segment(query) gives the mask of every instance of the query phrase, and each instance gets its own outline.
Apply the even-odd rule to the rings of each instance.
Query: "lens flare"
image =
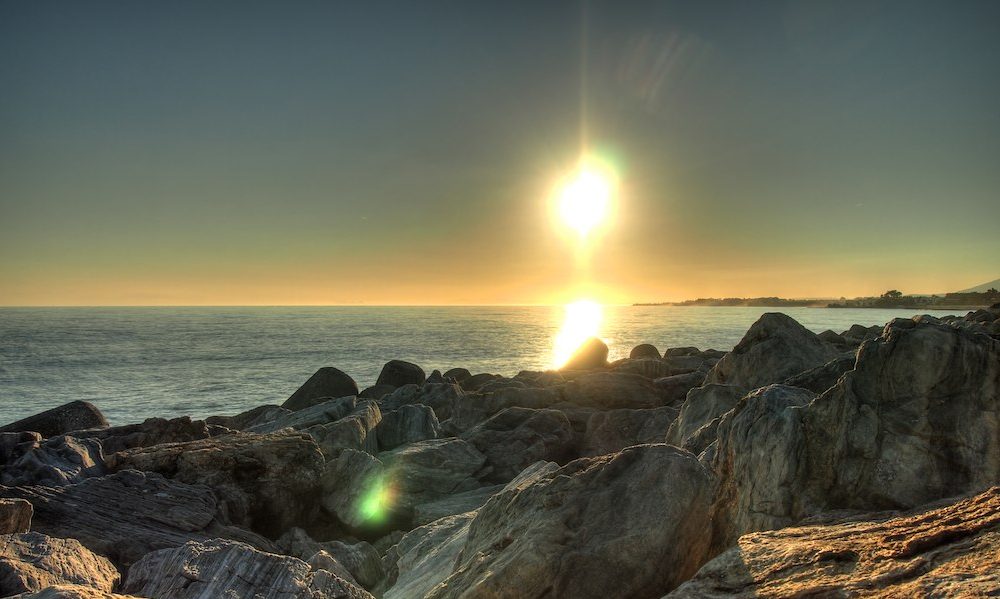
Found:
[[[596,170],[584,169],[578,172],[575,177],[566,182],[562,188],[559,201],[559,212],[564,223],[572,229],[576,231],[581,238],[586,237],[593,229],[607,218],[610,206],[613,189],[612,181],[605,175]]]
[[[587,299],[581,299],[566,305],[563,324],[555,339],[553,357],[553,366],[557,368],[561,367],[571,358],[573,354],[587,339],[598,336],[603,316],[603,307],[595,301]]]
[[[377,524],[383,522],[387,517],[392,504],[392,496],[391,487],[384,476],[379,476],[372,479],[357,505],[357,509],[361,520],[370,524]]]

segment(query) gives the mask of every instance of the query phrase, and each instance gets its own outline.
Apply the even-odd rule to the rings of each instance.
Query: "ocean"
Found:
[[[560,307],[274,307],[0,308],[0,425],[73,400],[89,400],[99,407],[113,425],[138,422],[148,417],[229,415],[266,403],[281,403],[320,366],[335,366],[353,376],[361,388],[374,383],[384,362],[398,358],[419,364],[427,372],[462,366],[474,372],[490,372],[511,376],[522,370],[541,370],[553,366],[553,343],[563,324],[565,310]],[[623,357],[638,343],[651,343],[660,348],[687,346],[730,350],[751,325],[767,308],[639,306],[604,306],[599,335],[609,344],[612,359]],[[785,308],[785,312],[816,333],[828,329],[840,332],[855,324],[880,325],[895,317],[911,317],[914,311],[859,309]]]

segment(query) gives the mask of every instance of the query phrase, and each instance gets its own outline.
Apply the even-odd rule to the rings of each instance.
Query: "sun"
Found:
[[[564,183],[559,194],[559,214],[564,223],[584,238],[596,227],[607,219],[614,190],[614,182],[609,176],[595,169],[583,168]]]

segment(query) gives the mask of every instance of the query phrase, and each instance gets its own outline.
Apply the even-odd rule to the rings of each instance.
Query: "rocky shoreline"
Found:
[[[637,345],[627,359],[607,363],[607,346],[592,340],[561,371],[522,372],[511,378],[457,368],[427,375],[416,365],[396,360],[386,364],[375,386],[363,389],[336,367],[321,368],[281,405],[260,406],[230,417],[161,419],[111,428],[96,406],[78,400],[0,428],[0,596],[26,598],[422,598],[616,597],[997,596],[1000,590],[1000,305],[961,317],[897,319],[883,326],[814,334],[783,313],[764,314],[730,352]]]

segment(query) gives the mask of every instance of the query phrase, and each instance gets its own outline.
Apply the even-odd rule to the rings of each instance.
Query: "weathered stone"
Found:
[[[651,597],[667,592],[692,575],[708,557],[710,513],[713,479],[691,454],[663,444],[634,446],[612,455],[577,460],[514,491],[500,493],[484,505],[470,525],[467,539],[451,575],[426,595],[428,599],[493,597]]]
[[[641,344],[636,346],[630,351],[629,358],[631,359],[650,358],[654,358],[658,359],[662,357],[658,349],[654,345],[648,344]]]
[[[786,379],[783,384],[807,389],[816,393],[821,393],[835,385],[841,376],[854,368],[856,358],[852,352],[850,355],[842,356],[822,365]]]
[[[479,373],[470,376],[463,380],[459,381],[461,388],[467,391],[477,391],[483,385],[492,380],[503,378],[502,376],[496,374],[484,373]]]
[[[604,409],[629,408],[636,409],[661,407],[662,401],[651,381],[639,375],[614,372],[597,372],[586,374],[566,383],[563,389],[563,401],[572,406]]]
[[[325,543],[315,541],[302,528],[294,527],[284,533],[275,543],[282,553],[302,560],[309,564],[311,569],[324,569],[353,584],[358,584],[352,573],[331,554],[326,550]]]
[[[37,592],[23,593],[9,597],[8,599],[141,599],[131,595],[124,595],[112,593],[87,586],[67,584],[60,584],[47,587]]]
[[[843,336],[833,331],[828,329],[818,334],[817,337],[825,342],[830,343],[836,345],[846,345],[847,342]]]
[[[315,441],[307,434],[296,432],[279,432],[265,435],[238,433],[190,442],[165,444],[147,448],[132,449],[114,455],[114,462],[108,465],[118,470],[128,468],[161,473],[181,482],[208,485],[219,495],[228,518],[234,523],[246,525],[263,534],[275,537],[288,528],[309,519],[316,501],[320,477],[324,467],[324,458]]]
[[[636,374],[651,379],[656,379],[675,374],[674,370],[670,364],[659,358],[631,358],[618,362],[614,367],[615,372]]]
[[[472,376],[471,372],[467,369],[463,368],[453,368],[444,372],[443,377],[446,379],[452,379],[460,383]]]
[[[204,421],[209,425],[222,426],[232,430],[244,431],[253,427],[271,422],[291,413],[291,411],[276,405],[262,405],[232,416],[210,416]]]
[[[100,442],[95,439],[79,439],[66,435],[59,435],[40,442],[34,442],[30,448],[24,444],[19,448],[23,453],[4,467],[0,479],[6,485],[14,486],[21,485],[43,484],[51,486],[60,486],[77,482],[89,477],[102,475],[106,471],[104,458]]]
[[[705,383],[733,384],[752,389],[779,382],[807,370],[823,365],[837,357],[839,352],[793,319],[781,313],[765,313],[750,328],[739,343],[714,366],[705,379]]]
[[[1000,340],[939,324],[917,324],[912,321],[886,327],[884,336],[861,346],[855,369],[845,374],[836,385],[807,405],[808,391],[783,393],[800,396],[802,400],[763,408],[760,401],[743,401],[719,425],[719,446],[713,467],[721,476],[717,523],[720,531],[719,546],[733,543],[741,534],[787,526],[806,516],[832,509],[907,509],[957,493],[978,491],[1000,480],[1000,420],[995,416],[1000,408]]]
[[[567,417],[560,411],[548,409],[538,410],[528,408],[512,407],[501,411],[462,435],[463,439],[467,440],[486,456],[486,461],[493,469],[486,479],[493,482],[504,483],[512,479],[526,467],[540,460],[565,463],[574,457],[573,430]]]
[[[350,529],[359,530],[381,526],[384,515],[381,511],[382,506],[379,498],[383,493],[382,489],[386,485],[382,462],[369,454],[358,450],[345,449],[334,459],[327,462],[321,480],[321,501],[323,508]]]
[[[813,597],[991,597],[1000,592],[1000,487],[994,487],[987,492],[946,506],[888,519],[880,514],[873,514],[871,518],[745,535],[736,545],[702,567],[696,576],[668,595],[670,599],[702,598]]]
[[[387,468],[387,476],[393,491],[393,509],[411,516],[413,507],[459,492],[482,486],[474,477],[486,463],[486,457],[467,441],[452,438],[428,440],[407,445],[378,455]]]
[[[715,440],[716,428],[721,417],[734,408],[745,393],[745,389],[734,385],[710,384],[690,390],[681,408],[679,416],[671,425],[666,435],[666,442],[698,454]]]
[[[283,403],[280,407],[293,411],[297,411],[326,401],[330,398],[337,398],[349,396],[356,396],[360,393],[357,384],[349,375],[334,367],[323,367],[318,370]]]
[[[136,447],[144,447],[171,442],[180,442],[208,438],[211,433],[205,421],[192,421],[189,417],[185,416],[168,420],[163,418],[150,418],[141,423],[107,428],[75,431],[71,436],[80,439],[99,439],[105,455]]]
[[[349,415],[329,424],[315,425],[305,429],[316,441],[325,457],[331,458],[338,454],[341,449],[353,449],[362,450],[373,454],[378,451],[377,439],[374,430],[381,420],[383,414],[374,400],[366,400],[358,404],[356,409]]]
[[[426,377],[424,372],[418,365],[400,360],[391,360],[384,365],[376,382],[377,385],[391,385],[397,387],[401,387],[409,384],[422,385],[425,381]]]
[[[317,398],[318,403],[292,411],[286,411],[276,418],[246,428],[247,432],[264,433],[275,432],[285,428],[291,428],[297,430],[303,430],[312,426],[329,424],[347,416],[357,408],[357,400],[355,396],[347,396],[336,398]]]
[[[397,409],[403,405],[421,404],[431,407],[439,421],[443,421],[451,417],[455,405],[465,397],[465,393],[460,385],[447,383],[443,384],[406,385],[383,397],[379,402],[382,409],[388,411]]]
[[[91,403],[84,401],[73,401],[40,413],[0,427],[0,432],[15,432],[30,431],[37,432],[46,438],[77,430],[108,426],[108,422],[100,411]]]
[[[440,424],[434,412],[430,407],[419,404],[401,406],[395,410],[384,413],[382,418],[375,430],[378,442],[378,447],[382,450],[390,450],[404,444],[430,439],[437,438],[440,432]]]
[[[218,539],[204,542],[189,542],[179,547],[161,550],[148,554],[130,568],[123,587],[126,592],[161,599],[228,597],[253,597],[263,599],[371,599],[371,594],[325,570],[312,571],[308,564],[296,558],[261,552],[246,544]]]
[[[664,353],[664,357],[689,356],[699,355],[701,352],[697,347],[685,346],[687,347],[668,348]]]
[[[361,391],[359,398],[372,399],[381,399],[394,391],[397,387],[390,385],[383,384],[381,385],[375,385],[368,387]]]
[[[0,595],[5,597],[19,593],[39,591],[48,586],[60,584],[76,584],[88,586],[109,593],[119,580],[119,573],[107,559],[91,552],[74,539],[53,538],[37,532],[27,532],[0,536]]]
[[[482,506],[496,493],[503,488],[502,484],[482,487],[446,496],[440,499],[415,506],[413,513],[413,524],[419,526],[425,525],[438,519],[475,510]]]
[[[589,370],[607,368],[608,347],[603,341],[595,337],[592,337],[583,342],[574,352],[567,362],[559,370]]]
[[[11,499],[0,499],[0,535],[23,533],[30,531],[31,520],[33,513],[33,508],[31,503],[24,499],[15,498]]]
[[[127,566],[151,550],[180,545],[190,540],[201,540],[213,537],[224,537],[244,540],[264,549],[271,548],[267,540],[237,528],[225,526],[220,522],[216,497],[209,488],[199,485],[189,485],[167,479],[160,475],[127,470],[108,476],[87,479],[79,483],[57,488],[34,486],[10,487],[0,486],[0,497],[24,499],[32,503],[34,510],[32,529],[53,537],[73,537],[94,552],[107,556],[116,563]]]
[[[483,394],[496,392],[500,390],[513,388],[520,389],[526,389],[528,386],[524,381],[507,378],[497,378],[486,382],[478,388],[478,392]]]
[[[352,544],[334,540],[325,542],[322,544],[325,551],[333,557],[351,573],[351,577],[366,589],[372,589],[381,583],[385,575],[382,564],[381,556],[372,544],[364,541]]]
[[[700,386],[705,382],[706,376],[704,372],[698,371],[688,373],[675,375],[656,379],[653,383],[664,404],[680,406],[685,400],[687,395],[691,390]]]
[[[579,450],[579,455],[585,457],[609,454],[634,445],[662,442],[666,431],[679,412],[670,406],[652,409],[595,411],[588,418],[582,444]]]
[[[485,395],[473,394],[466,396],[456,403],[450,420],[442,424],[444,431],[451,434],[459,434],[505,409],[512,407],[520,407],[538,409],[546,408],[560,402],[562,397],[556,390],[535,388],[522,389],[516,388],[507,388]]]

